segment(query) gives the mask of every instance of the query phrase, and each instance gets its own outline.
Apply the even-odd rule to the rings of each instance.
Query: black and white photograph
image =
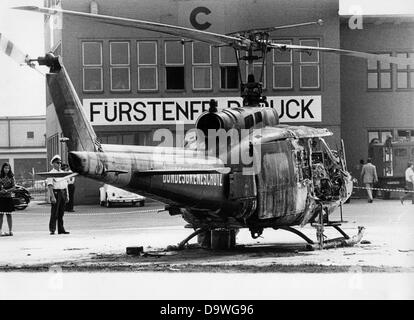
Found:
[[[0,300],[156,300],[158,304],[146,305],[154,317],[221,318],[231,315],[255,318],[264,311],[254,302],[280,300],[414,300],[414,2],[407,0],[50,0],[2,0],[0,10]]]

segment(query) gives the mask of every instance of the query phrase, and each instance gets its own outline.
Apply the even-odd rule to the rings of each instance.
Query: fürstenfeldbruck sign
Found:
[[[131,125],[144,124],[148,125],[167,124],[174,124],[177,122],[182,122],[186,124],[194,124],[196,120],[201,114],[209,109],[209,101],[212,99],[218,100],[218,110],[231,107],[242,107],[242,98],[238,97],[210,97],[202,98],[192,97],[190,98],[148,98],[124,99],[120,98],[110,99],[84,99],[83,102],[84,109],[88,118],[92,125]],[[321,96],[268,96],[267,99],[268,106],[276,109],[280,117],[280,122],[284,123],[301,122],[322,122],[321,105]]]

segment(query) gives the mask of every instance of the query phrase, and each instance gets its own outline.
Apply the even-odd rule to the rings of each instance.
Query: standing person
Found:
[[[15,186],[15,179],[10,164],[6,162],[2,165],[0,173],[0,235],[5,236],[13,236],[12,227],[12,216],[11,214],[14,210],[14,206],[12,197],[11,192]],[[4,214],[6,215],[9,231],[8,233],[2,233],[2,229]]]
[[[353,176],[356,177],[359,175],[360,175],[362,168],[365,163],[365,161],[366,160],[360,159],[358,164],[354,166]],[[363,190],[361,189],[357,189],[357,191],[358,197],[362,198],[363,196]],[[358,187],[363,187],[363,182],[360,180],[357,181]]]
[[[371,162],[371,158],[367,158],[367,163],[363,165],[361,173],[361,178],[367,189],[368,198],[368,202],[371,203],[373,202],[372,190],[371,190],[374,183],[378,182],[378,180],[376,168]]]
[[[409,161],[408,166],[405,172],[405,176],[406,184],[405,189],[408,191],[414,192],[414,163]],[[403,206],[404,201],[406,198],[411,196],[412,198],[412,204],[414,204],[414,193],[410,194],[409,192],[406,192],[404,196],[403,194],[400,198],[401,203]]]
[[[57,221],[58,234],[70,234],[64,228],[63,217],[64,213],[64,209],[65,203],[68,203],[69,199],[68,187],[67,180],[63,179],[55,178],[48,178],[47,183],[49,191],[51,206],[51,213],[49,225],[50,234],[54,236],[56,229],[56,223]],[[61,169],[61,158],[59,155],[55,155],[51,160],[51,164],[53,167],[50,173],[64,172]]]
[[[354,174],[355,172],[355,176],[357,176],[357,174],[361,173],[362,167],[364,166],[365,162],[362,158],[359,162],[359,164],[355,165],[354,169],[355,168]]]
[[[72,178],[69,178],[67,182],[68,182],[69,201],[65,206],[65,211],[70,212],[75,212],[74,207],[74,198],[75,184],[74,186],[75,181],[75,177],[70,177]],[[70,171],[69,165],[67,164],[62,164],[62,169],[65,171]]]

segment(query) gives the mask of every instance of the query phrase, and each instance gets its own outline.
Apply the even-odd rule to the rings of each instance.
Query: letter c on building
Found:
[[[210,14],[211,12],[208,8],[204,7],[197,7],[191,12],[190,17],[190,21],[193,27],[199,30],[204,30],[208,29],[211,25],[211,23],[207,22],[201,24],[197,22],[196,18],[199,13],[203,13],[206,15]]]

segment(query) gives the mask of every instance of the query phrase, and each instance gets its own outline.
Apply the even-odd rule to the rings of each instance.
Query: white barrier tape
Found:
[[[358,189],[363,189],[368,190],[366,189],[375,190],[384,191],[397,192],[410,193],[414,193],[414,191],[402,189],[391,189],[381,188],[377,188],[371,187],[373,188],[362,187],[358,187],[354,186],[353,188]]]
[[[94,216],[115,215],[130,214],[153,213],[157,213],[162,212],[167,210],[164,209],[150,209],[146,210],[126,211],[116,212],[106,212],[78,213],[66,212],[65,210],[64,216]],[[15,211],[8,213],[4,213],[0,212],[0,214],[24,215],[34,215],[41,216],[45,215],[50,216],[50,212],[40,212],[20,211]]]

